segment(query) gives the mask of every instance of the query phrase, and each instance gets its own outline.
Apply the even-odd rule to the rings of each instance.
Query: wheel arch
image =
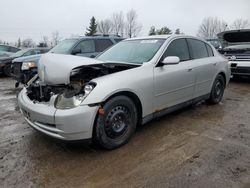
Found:
[[[101,103],[104,104],[112,98],[116,97],[117,96],[126,96],[131,99],[134,103],[136,107],[138,112],[138,116],[137,125],[141,123],[142,119],[142,113],[143,111],[142,104],[138,96],[138,95],[131,91],[120,91],[118,92],[117,92],[113,94],[106,99],[105,100],[105,101]]]
[[[101,107],[108,101],[113,98],[117,96],[126,96],[128,97],[134,102],[137,109],[138,113],[137,125],[140,125],[142,121],[142,114],[143,110],[142,108],[142,104],[138,96],[134,92],[130,91],[120,91],[115,93],[114,93],[104,100],[103,102],[99,103],[100,107]],[[98,110],[97,113],[96,112],[93,128],[92,133],[92,137],[95,141],[95,135],[96,123],[98,116],[98,112],[99,114]]]
[[[227,79],[226,78],[226,74],[225,73],[221,71],[221,72],[218,73],[218,75],[222,75],[222,76],[224,80],[226,85]]]

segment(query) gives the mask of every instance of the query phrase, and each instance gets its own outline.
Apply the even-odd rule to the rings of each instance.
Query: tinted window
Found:
[[[208,45],[206,44],[207,49],[209,57],[210,57],[214,56],[212,48]]]
[[[81,41],[77,46],[76,49],[80,49],[81,51],[81,53],[88,53],[95,52],[95,48],[94,41],[92,40],[85,40]]]
[[[110,41],[112,40],[106,39],[97,39],[99,40],[95,40],[96,46],[96,52],[101,52],[108,48],[109,47],[113,45],[114,44]]]
[[[190,58],[188,47],[187,43],[185,39],[177,39],[173,41],[172,41],[165,52],[163,56],[163,58],[167,57],[168,56],[176,56],[180,58],[180,62],[181,61],[189,60]]]
[[[194,59],[196,59],[208,57],[208,54],[206,46],[204,42],[194,39],[188,39],[187,38],[188,42],[191,52],[191,57]]]
[[[9,46],[9,51],[14,53],[18,51],[20,50],[18,48],[10,47]]]

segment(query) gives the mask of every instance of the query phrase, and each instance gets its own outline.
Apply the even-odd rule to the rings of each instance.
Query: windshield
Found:
[[[8,51],[8,46],[6,46],[0,45],[0,51]]]
[[[164,43],[165,39],[142,39],[140,40],[133,40],[123,41],[110,48],[110,49],[106,51],[97,58],[97,59],[102,60],[108,62],[121,62],[130,63],[143,64],[141,63],[150,61],[162,45]]]
[[[23,56],[27,51],[28,53],[29,49],[23,49],[25,50],[21,50],[11,55],[10,57],[18,57]]]
[[[67,39],[62,41],[49,51],[49,52],[59,54],[68,54],[70,53],[70,49],[74,46],[77,41],[77,39]]]

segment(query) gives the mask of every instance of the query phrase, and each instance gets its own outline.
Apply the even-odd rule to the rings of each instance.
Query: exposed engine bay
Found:
[[[33,79],[31,83],[28,84],[27,88],[27,95],[32,101],[37,102],[48,102],[53,95],[57,95],[62,94],[64,98],[69,98],[73,97],[77,95],[86,95],[87,90],[93,89],[96,85],[96,83],[92,82],[92,79],[115,73],[118,72],[123,71],[140,66],[135,64],[112,63],[102,63],[104,64],[99,64],[85,65],[77,67],[71,70],[70,77],[70,84],[65,84],[49,85],[40,80],[38,76]]]

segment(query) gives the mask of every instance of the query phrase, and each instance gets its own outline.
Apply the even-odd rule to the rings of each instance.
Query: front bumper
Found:
[[[230,61],[231,74],[234,75],[250,76],[250,60],[248,61]]]
[[[26,93],[25,87],[18,95],[18,104],[23,115],[26,121],[30,126],[39,131],[47,135],[58,139],[65,140],[77,140],[88,139],[92,138],[92,134],[95,117],[99,106],[90,107],[87,105],[80,106],[70,109],[61,110],[54,107],[54,103],[55,97],[51,99],[51,101],[47,103],[35,103],[29,99]]]

